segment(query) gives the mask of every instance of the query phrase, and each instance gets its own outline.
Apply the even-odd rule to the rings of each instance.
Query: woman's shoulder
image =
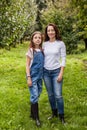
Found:
[[[42,47],[43,49],[48,43],[48,41],[44,41]]]
[[[44,41],[43,44],[46,44],[50,41]]]
[[[56,40],[56,42],[61,43],[65,43],[61,40]]]
[[[65,45],[66,44],[62,41],[58,40],[56,42],[61,45]]]

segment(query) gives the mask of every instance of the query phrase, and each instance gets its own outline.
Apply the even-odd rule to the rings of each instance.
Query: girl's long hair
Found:
[[[56,40],[62,40],[61,36],[60,35],[59,30],[55,24],[51,23],[50,23],[46,26],[45,30],[44,39],[44,41],[49,41],[49,36],[48,38],[47,30],[48,26],[52,26],[54,28],[55,32],[56,36],[55,34]]]

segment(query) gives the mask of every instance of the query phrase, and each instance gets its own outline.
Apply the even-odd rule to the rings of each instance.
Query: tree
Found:
[[[41,19],[41,11],[45,8],[47,7],[46,2],[46,0],[36,0],[37,9],[37,13],[36,20],[35,30],[42,30]]]
[[[2,47],[6,45],[6,46],[10,47],[10,45],[14,45],[15,46],[17,42],[20,42],[22,38],[23,38],[25,33],[27,29],[28,27],[28,29],[32,27],[35,23],[36,15],[36,6],[34,2],[35,1],[27,0],[2,0],[0,3],[0,14],[1,12],[0,19],[1,17],[0,23],[1,27],[0,32],[0,46],[2,46]]]
[[[60,33],[62,36],[62,38],[66,45],[67,51],[67,53],[73,53],[73,50],[76,49],[77,49],[77,43],[78,39],[76,35],[76,33],[73,28],[73,24],[75,21],[74,17],[72,16],[75,14],[71,14],[71,10],[69,6],[68,8],[69,4],[68,6],[66,2],[66,4],[62,3],[62,6],[59,1],[56,3],[52,4],[52,3],[51,1],[48,5],[48,9],[47,7],[43,13],[42,12],[41,22],[44,30],[45,26],[47,26],[48,23],[55,23],[58,27],[60,31]],[[56,6],[53,5],[55,4]]]
[[[78,33],[77,32],[77,36],[80,38],[78,39],[83,39],[85,43],[85,48],[87,51],[87,0],[77,0],[79,1],[75,0],[72,0],[71,3],[71,7],[73,11],[76,11],[76,15],[75,18],[77,19],[75,29]]]

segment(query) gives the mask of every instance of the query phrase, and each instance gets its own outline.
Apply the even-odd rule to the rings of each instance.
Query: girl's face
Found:
[[[41,45],[42,39],[41,34],[38,33],[34,35],[33,38],[33,42],[35,46],[35,47],[39,47],[40,43]]]
[[[51,39],[55,39],[56,32],[55,31],[53,27],[54,26],[48,26],[47,29],[47,34],[50,40]]]

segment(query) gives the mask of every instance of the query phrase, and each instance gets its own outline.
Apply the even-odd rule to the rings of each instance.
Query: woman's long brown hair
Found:
[[[56,40],[62,40],[61,36],[60,35],[59,30],[55,24],[51,23],[50,23],[46,26],[45,30],[44,39],[44,41],[49,41],[49,38],[47,34],[47,30],[48,26],[52,26],[54,28],[55,32],[56,36],[55,34]]]

